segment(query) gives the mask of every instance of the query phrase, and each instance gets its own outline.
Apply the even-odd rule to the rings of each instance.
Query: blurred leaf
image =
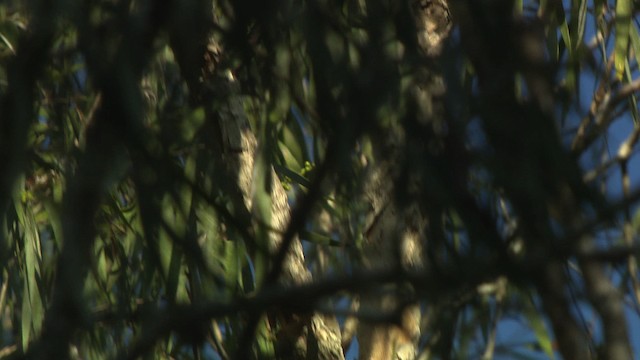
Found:
[[[623,79],[625,68],[625,63],[627,59],[629,38],[631,26],[631,20],[633,5],[633,0],[616,0],[616,7],[615,30],[616,34],[615,49],[615,65],[616,75],[618,79]]]
[[[548,357],[548,358],[553,359],[555,358],[553,349],[552,338],[548,329],[547,329],[542,317],[541,313],[535,308],[533,304],[528,304],[523,308],[524,315],[532,329],[541,348]]]
[[[307,188],[309,188],[311,184],[309,180],[297,173],[290,169],[283,166],[275,165],[274,164],[274,168],[277,173],[282,176],[290,178],[292,181]],[[301,169],[303,169],[302,167],[301,165]]]
[[[577,25],[575,41],[573,45],[576,51],[582,44],[584,35],[586,28],[586,21],[587,9],[588,1],[578,0],[573,2],[573,6],[574,10],[572,14],[572,18],[577,18],[576,27]]]
[[[284,160],[285,167],[292,169],[294,171],[300,171],[302,168],[302,164],[297,158],[297,156],[292,153],[290,148],[286,146],[283,142],[279,142],[281,154]],[[281,168],[285,168],[282,165]]]
[[[327,246],[342,246],[345,244],[339,240],[334,239],[330,236],[316,232],[305,230],[300,231],[300,237],[304,240],[320,245]]]
[[[44,317],[43,301],[40,291],[40,279],[41,273],[42,255],[40,239],[37,227],[32,213],[28,208],[24,207],[21,199],[14,199],[14,204],[20,227],[22,230],[22,242],[24,254],[24,284],[22,308],[22,348],[27,349],[29,345],[31,338],[36,336],[40,331]]]
[[[181,132],[182,134],[182,140],[187,143],[193,140],[195,136],[200,130],[205,120],[205,113],[203,107],[199,107],[190,111],[189,111],[184,120],[181,124],[182,126]]]
[[[271,331],[267,318],[262,318],[260,321],[257,332],[258,354],[258,358],[263,359],[276,359],[275,354],[276,355],[274,342],[275,336]]]
[[[551,196],[571,194],[592,223],[599,250],[609,245],[598,233],[619,230],[616,217],[590,200],[601,191],[590,183],[583,198],[553,162],[566,150],[564,140],[577,136],[586,86],[594,79],[614,94],[619,84],[609,79],[612,64],[623,86],[635,84],[640,58],[640,34],[633,18],[638,6],[633,0],[617,0],[615,15],[606,0],[580,1],[449,2],[454,28],[441,56],[418,54],[412,31],[425,20],[429,41],[444,24],[410,16],[420,11],[436,17],[441,1],[419,1],[410,9],[407,3],[362,1],[262,2],[215,0],[189,4],[101,1],[66,7],[53,32],[40,32],[54,2],[9,0],[0,3],[0,151],[0,183],[18,187],[6,192],[0,242],[3,276],[2,345],[36,350],[35,341],[59,345],[53,337],[39,339],[45,309],[50,309],[64,242],[61,223],[68,221],[60,207],[70,191],[90,192],[106,177],[110,185],[97,201],[98,212],[84,215],[95,229],[83,301],[92,312],[87,323],[68,317],[75,333],[65,346],[72,358],[115,358],[142,344],[141,358],[219,358],[211,352],[221,345],[229,358],[240,358],[242,336],[256,334],[247,352],[258,358],[277,358],[288,314],[297,315],[291,301],[303,301],[309,314],[317,302],[323,312],[365,288],[379,290],[379,278],[352,285],[347,278],[335,291],[322,287],[317,295],[274,302],[296,286],[267,288],[263,281],[277,243],[292,213],[275,209],[288,202],[301,230],[291,246],[315,279],[305,284],[311,290],[326,274],[341,276],[368,270],[372,228],[382,225],[383,239],[403,239],[401,230],[427,230],[424,278],[411,294],[425,312],[423,335],[417,340],[434,358],[474,358],[480,338],[489,338],[495,303],[476,294],[477,282],[499,274],[514,278],[536,298],[536,282],[501,263],[519,245],[516,258],[539,271],[537,255],[554,251],[525,242],[530,228],[544,233],[551,221],[551,241],[560,240],[572,228],[546,215]],[[526,343],[496,345],[496,357],[520,358],[553,357],[552,336],[546,317],[519,289],[508,288],[503,305],[516,319],[526,318]],[[465,8],[475,31],[492,31],[495,24],[535,30],[543,23],[548,58],[516,76],[499,68],[491,78],[482,80],[497,56],[508,69],[526,69],[512,50],[519,34],[480,34],[467,41],[459,7]],[[102,135],[116,137],[118,155],[108,153],[113,171],[74,189],[84,155],[102,146]],[[585,130],[597,136],[591,153],[561,164],[587,170],[602,166],[604,176],[617,173],[617,162],[601,162],[613,130],[616,138],[627,138],[621,127]],[[543,79],[553,107],[562,115],[557,127],[537,115],[538,75]],[[176,305],[198,328],[214,322],[222,328],[216,335],[208,326],[207,343],[189,335],[191,323],[184,324],[167,310]],[[624,105],[615,104],[616,123],[638,121],[637,96],[632,92]],[[485,85],[500,89],[501,74],[510,77],[495,106],[486,107]],[[278,176],[296,197],[274,200]],[[403,270],[384,282],[418,285]],[[44,36],[53,44],[45,56],[31,56]],[[480,232],[496,239],[492,248],[469,238]],[[247,317],[263,315],[256,329],[247,329]],[[580,311],[588,293],[578,292],[575,311]],[[426,119],[416,119],[416,106],[430,109]],[[25,136],[16,136],[24,120],[31,121]],[[395,242],[380,256],[397,256]],[[496,208],[497,197],[508,203],[503,211]],[[515,19],[494,17],[496,8]],[[628,268],[620,284],[633,281]],[[312,351],[312,338],[300,338]],[[22,113],[7,117],[17,104]],[[372,212],[390,208],[383,218]],[[411,218],[414,210],[429,220]],[[596,31],[596,43],[584,37]],[[256,139],[237,135],[253,131]],[[499,135],[490,139],[488,125]],[[606,268],[632,264],[606,263]],[[108,125],[99,121],[107,113]],[[634,232],[640,222],[636,212]]]
[[[558,40],[557,30],[558,24],[555,16],[551,16],[549,20],[549,24],[545,30],[547,43],[547,50],[551,56],[552,61],[559,61],[560,52]],[[542,7],[542,1],[541,3],[541,9]]]
[[[570,60],[573,60],[573,52],[574,50],[572,46],[573,43],[569,28],[569,25],[566,19],[560,24],[560,31],[564,44],[568,51]]]
[[[631,93],[628,97],[629,106],[629,110],[631,114],[631,117],[636,127],[639,123],[640,117],[638,109],[637,99],[635,93]],[[633,81],[632,75],[631,73],[629,59],[627,59],[625,66],[625,82],[629,83],[629,82]]]
[[[54,202],[49,200],[44,201],[45,210],[48,216],[48,220],[52,230],[51,236],[55,242],[56,246],[61,249],[63,236],[62,235],[62,225],[60,217],[59,208]]]
[[[634,23],[630,28],[630,40],[636,62],[636,66],[640,66],[640,35],[638,32],[638,28],[637,28]]]
[[[244,287],[242,275],[242,271],[243,257],[246,250],[244,248],[241,241],[226,241],[223,243],[224,247],[224,253],[222,259],[222,265],[225,271],[226,283],[231,289],[232,293],[235,294],[238,289],[243,289]]]
[[[266,152],[263,149],[257,156],[254,166],[252,193],[252,211],[257,221],[257,237],[260,246],[267,250],[270,238],[272,230],[272,207],[271,190],[273,181],[271,167],[268,161]],[[262,284],[268,268],[267,255],[263,251],[259,251],[254,258],[255,274],[255,280],[256,284]]]

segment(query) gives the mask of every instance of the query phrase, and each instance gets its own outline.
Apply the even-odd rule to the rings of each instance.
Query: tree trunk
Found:
[[[229,173],[235,175],[244,205],[249,213],[255,214],[254,201],[255,186],[260,186],[255,178],[259,145],[243,109],[240,87],[230,74],[227,80],[219,80],[227,83],[223,88],[229,93],[221,94],[227,98],[227,110],[220,112],[217,120],[219,124],[222,145],[221,162],[226,165]],[[284,357],[296,359],[344,359],[339,326],[333,317],[328,317],[315,313],[309,317],[287,316],[277,316],[279,328],[294,329],[290,331],[282,331],[276,334],[276,341],[285,351]],[[282,242],[282,235],[290,222],[290,209],[285,191],[274,170],[270,167],[271,177],[271,214],[269,223],[256,225],[270,229],[268,239],[267,249],[270,254],[276,254]],[[280,281],[286,284],[298,285],[311,281],[311,274],[306,267],[302,246],[297,236],[291,244],[283,265]]]
[[[426,219],[415,202],[399,203],[395,196],[400,194],[408,200],[419,193],[419,177],[401,168],[409,148],[423,148],[425,144],[412,144],[415,140],[407,136],[403,127],[395,123],[383,137],[373,141],[381,146],[374,149],[374,158],[363,192],[364,197],[370,205],[363,248],[365,267],[372,269],[391,269],[399,267],[405,270],[417,270],[425,265],[422,257]],[[417,303],[407,303],[403,290],[397,287],[381,289],[382,295],[378,292],[363,296],[360,307],[361,313],[397,313],[393,324],[360,322],[358,333],[360,360],[413,359],[417,356],[417,343],[420,337],[421,313]],[[447,2],[443,0],[416,0],[411,3],[416,27],[419,49],[426,58],[440,56],[443,41],[448,35],[451,27]],[[443,93],[442,78],[435,70],[427,69],[430,74],[423,83],[416,87],[413,92],[418,108],[418,120],[431,125],[436,133],[443,120],[443,107],[439,98]],[[404,189],[397,188],[397,181],[404,177],[403,183],[409,185]]]

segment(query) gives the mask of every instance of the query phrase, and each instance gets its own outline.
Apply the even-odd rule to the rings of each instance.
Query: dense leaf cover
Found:
[[[354,319],[370,324],[400,324],[403,310],[418,303],[423,315],[414,343],[420,358],[552,357],[626,359],[631,355],[630,340],[640,325],[624,315],[640,313],[636,204],[640,197],[636,151],[640,130],[637,102],[640,32],[634,1],[493,1],[225,0],[159,1],[141,0],[27,1],[9,0],[0,2],[0,357],[97,359],[106,358],[320,358],[324,350],[310,343],[320,324],[336,323],[340,356],[358,354],[358,345],[351,339]],[[402,259],[401,241],[406,227],[420,236],[420,247],[412,250],[420,260],[408,267]],[[393,208],[395,226],[375,233],[385,241],[384,255],[372,255],[371,230],[386,218]],[[355,307],[357,301],[391,294],[398,301],[383,311]],[[418,33],[449,36],[439,48],[426,48]],[[415,21],[422,10],[443,23]],[[384,204],[376,203],[375,189],[388,193]]]

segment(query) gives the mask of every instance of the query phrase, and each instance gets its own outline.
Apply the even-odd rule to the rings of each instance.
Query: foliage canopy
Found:
[[[353,347],[348,327],[354,316],[372,324],[399,323],[403,309],[417,303],[424,314],[415,343],[421,358],[490,358],[501,355],[624,358],[631,353],[624,312],[640,312],[636,205],[640,194],[633,181],[639,175],[636,148],[640,133],[637,101],[640,36],[634,1],[412,1],[90,0],[84,1],[8,0],[0,3],[0,304],[2,323],[0,357],[103,358],[286,358],[298,353],[298,339],[311,336],[311,313],[337,320],[342,357]],[[386,296],[391,291],[401,300],[388,311],[354,310],[355,299]],[[408,266],[399,259],[406,228],[420,235],[419,263]],[[385,230],[383,254],[372,255],[371,229],[392,207],[395,224]],[[448,37],[438,47],[426,48],[421,34]],[[497,335],[522,323],[522,340]],[[310,359],[322,352],[307,344],[303,353]],[[381,206],[376,193],[389,193]]]

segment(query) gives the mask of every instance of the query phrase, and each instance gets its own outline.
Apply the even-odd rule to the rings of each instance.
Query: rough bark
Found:
[[[406,149],[412,146],[402,126],[393,126],[392,130],[382,139],[375,139],[379,146],[374,151],[376,159],[372,161],[364,188],[363,195],[371,210],[367,218],[366,232],[363,247],[364,266],[370,269],[399,268],[406,270],[418,269],[424,266],[422,255],[426,218],[415,203],[399,204],[394,196],[398,191],[394,182],[402,176],[408,176],[408,188],[400,190],[410,198],[419,192],[419,180],[406,173],[400,167],[406,154]],[[417,343],[420,337],[421,312],[418,305],[407,301],[398,286],[382,289],[382,295],[378,292],[362,296],[360,312],[380,312],[385,313],[397,311],[398,315],[393,324],[373,324],[361,321],[358,328],[360,359],[414,359],[417,355]],[[451,29],[448,7],[446,1],[418,0],[411,3],[417,31],[417,39],[420,50],[424,56],[435,57],[440,54],[443,42]],[[443,93],[442,79],[435,70],[412,91],[419,106],[418,117],[421,122],[430,122],[434,128],[438,128],[443,115],[439,97]],[[412,144],[420,147],[424,144]]]
[[[254,186],[257,186],[254,177],[259,145],[244,112],[239,84],[229,75],[226,88],[229,93],[224,95],[228,98],[225,110],[220,112],[218,118],[222,140],[222,159],[231,173],[235,174],[242,199],[249,213],[252,213]],[[293,358],[326,359],[344,359],[341,343],[340,329],[335,320],[316,313],[308,317],[286,316],[277,316],[281,327],[296,330],[292,332],[282,333],[281,338],[275,341],[286,343],[284,347],[291,348]],[[276,253],[282,242],[282,235],[290,222],[290,209],[285,191],[274,170],[270,168],[272,181],[270,191],[271,199],[271,222],[265,225],[270,229],[267,249],[270,254]],[[306,267],[302,246],[297,236],[290,245],[288,254],[285,258],[280,279],[282,283],[294,285],[311,281],[311,274]]]

